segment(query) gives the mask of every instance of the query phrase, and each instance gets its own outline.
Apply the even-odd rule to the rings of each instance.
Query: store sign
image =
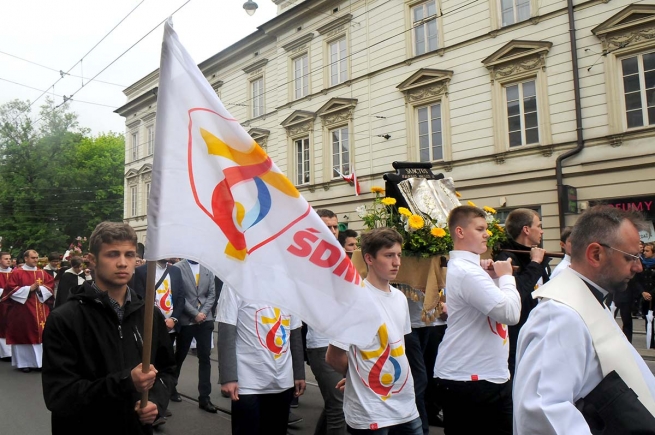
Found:
[[[567,185],[563,185],[563,194],[561,199],[563,202],[563,209],[565,214],[577,214],[578,210],[577,191],[575,187]]]
[[[655,241],[655,229],[653,223],[655,220],[655,195],[649,195],[649,196],[596,200],[589,201],[589,206],[602,205],[607,205],[628,211],[636,211],[641,212],[647,221],[647,229],[640,231],[640,239],[645,242],[651,242]]]

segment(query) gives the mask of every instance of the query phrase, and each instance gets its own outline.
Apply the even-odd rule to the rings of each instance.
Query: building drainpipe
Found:
[[[576,147],[558,156],[556,160],[556,174],[560,232],[565,226],[565,210],[563,205],[564,191],[562,161],[583,151],[584,143],[581,108],[580,85],[575,24],[573,4],[573,0],[567,0],[570,38],[570,45],[572,60],[573,82],[574,92],[576,127],[577,138]]]

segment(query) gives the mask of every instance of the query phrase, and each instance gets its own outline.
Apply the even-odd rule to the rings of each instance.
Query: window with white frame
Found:
[[[536,85],[535,80],[508,85],[505,86],[508,134],[510,147],[539,143],[538,115]]]
[[[502,26],[506,26],[530,19],[530,6],[531,0],[500,0],[500,5],[502,21]]]
[[[419,156],[421,162],[426,162],[443,159],[442,115],[441,114],[441,102],[417,108],[418,136]]]
[[[350,175],[350,154],[349,131],[347,126],[331,130],[330,131],[330,135],[332,147],[332,158],[333,172],[332,177],[337,178],[341,176],[340,174],[345,175]]]
[[[647,53],[621,59],[621,63],[626,123],[627,128],[632,128],[655,124],[655,53]]]
[[[258,117],[264,114],[264,89],[263,82],[264,84],[263,76],[251,82],[252,108],[252,118]]]
[[[348,79],[347,64],[347,55],[346,38],[344,37],[334,41],[329,44],[330,79],[330,87],[341,83]]]
[[[137,190],[137,186],[132,186],[130,189],[131,206],[130,210],[131,212],[130,214],[132,217],[137,216],[138,201]]]
[[[294,99],[298,99],[308,95],[309,91],[309,78],[308,53],[296,58],[293,60],[294,82]]]
[[[415,6],[411,8],[412,23],[413,29],[413,37],[414,55],[419,55],[438,49],[437,18],[437,9],[436,0],[431,0]]]
[[[294,139],[294,146],[296,169],[296,185],[306,184],[310,182],[310,158],[309,137]]]
[[[134,161],[138,159],[138,145],[139,147],[138,140],[138,133],[134,132],[136,133],[132,133],[131,148],[131,152],[132,160]]]
[[[154,154],[154,138],[155,130],[153,125],[152,125],[147,128],[147,155],[149,156]]]

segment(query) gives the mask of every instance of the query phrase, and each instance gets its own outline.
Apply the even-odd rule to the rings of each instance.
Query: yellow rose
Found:
[[[398,210],[399,214],[400,214],[404,216],[409,217],[412,215],[411,211],[404,207],[399,207]]]
[[[477,207],[476,204],[469,200],[468,202],[467,200],[467,203],[468,205],[473,207]]]
[[[383,188],[378,186],[374,186],[372,187],[371,188],[371,192],[375,193],[377,194],[382,193],[386,190]]]
[[[431,234],[435,237],[441,238],[445,236],[446,235],[446,231],[445,230],[441,228],[436,227],[431,229]]]
[[[497,211],[493,208],[489,206],[484,206],[483,209],[485,211],[492,214],[496,214]]]
[[[390,197],[386,197],[382,199],[381,198],[381,203],[388,206],[395,205],[396,203],[396,199]]]
[[[408,220],[409,226],[414,229],[419,229],[423,228],[424,224],[424,220],[421,216],[417,215],[411,215]]]
[[[487,233],[490,237],[494,235],[493,234],[488,228],[486,231]]]

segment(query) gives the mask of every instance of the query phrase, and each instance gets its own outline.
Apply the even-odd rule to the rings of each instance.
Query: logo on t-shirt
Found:
[[[172,312],[172,302],[171,291],[168,279],[165,279],[161,285],[156,291],[156,305],[165,316]]]
[[[491,330],[494,334],[499,336],[503,341],[504,346],[507,342],[507,326],[504,324],[497,322],[493,321],[490,317],[487,317],[488,323]]]
[[[402,338],[395,342],[390,343],[386,324],[383,324],[378,330],[377,339],[379,347],[369,350],[363,350],[359,349],[359,355],[362,361],[361,368],[357,357],[358,364],[357,371],[363,383],[384,401],[393,395],[402,391],[409,377],[409,372],[408,365],[403,346],[404,342]]]
[[[290,330],[290,316],[286,315],[282,315],[279,308],[271,307],[267,307],[257,310],[255,321],[257,336],[262,346],[270,351],[276,360],[288,351]]]

